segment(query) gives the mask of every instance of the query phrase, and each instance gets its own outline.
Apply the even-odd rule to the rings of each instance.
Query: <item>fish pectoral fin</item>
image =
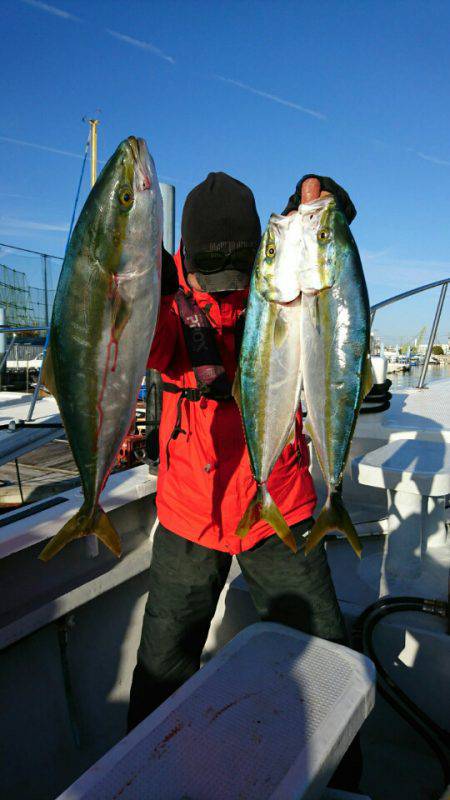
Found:
[[[235,376],[232,387],[232,396],[235,400],[236,403],[242,412],[241,395],[240,380],[241,374],[239,364],[236,370]]]
[[[283,316],[282,308],[280,309],[275,321],[274,330],[274,343],[276,348],[280,348],[286,339],[288,332],[288,327]]]
[[[340,492],[334,491],[329,496],[325,504],[311,530],[307,538],[305,546],[306,555],[316,546],[327,533],[333,531],[340,531],[346,535],[357,556],[361,558],[362,547],[355,528],[348,513],[343,504]]]
[[[236,529],[236,535],[243,539],[247,533],[251,526],[261,519],[263,519],[268,522],[277,534],[288,547],[295,553],[297,549],[296,543],[293,535],[283,516],[269,493],[265,484],[259,484],[257,490],[256,495],[250,503]]]
[[[112,307],[111,311],[112,323],[112,334],[115,341],[119,341],[120,338],[131,316],[131,304],[124,299],[117,285],[115,288],[112,299]]]
[[[316,294],[308,304],[309,311],[311,323],[315,329],[319,329],[319,308],[318,304],[319,300],[319,296]]]
[[[368,395],[374,385],[374,381],[370,354],[368,354],[365,362],[362,369],[361,394],[361,402]]]
[[[295,418],[291,428],[291,429],[286,440],[285,446],[290,444],[294,444],[295,442],[296,423]]]
[[[59,403],[58,399],[53,364],[51,347],[49,344],[45,353],[44,360],[41,367],[41,371],[40,375],[42,383],[55,398]]]
[[[106,514],[99,506],[93,516],[87,512],[83,506],[63,527],[50,541],[39,555],[40,560],[47,561],[57,554],[65,545],[74,540],[92,534],[96,535],[118,558],[121,554],[121,543],[120,538]]]

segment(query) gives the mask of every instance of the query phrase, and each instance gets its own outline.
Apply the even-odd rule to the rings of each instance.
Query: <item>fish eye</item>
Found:
[[[134,197],[132,191],[128,188],[122,188],[119,192],[118,197],[120,204],[126,209],[130,208],[134,201]]]
[[[275,244],[269,242],[266,247],[266,258],[270,260],[274,258],[276,253],[276,249]]]
[[[325,241],[329,239],[330,237],[330,231],[327,229],[323,228],[318,231],[317,237],[319,241]]]

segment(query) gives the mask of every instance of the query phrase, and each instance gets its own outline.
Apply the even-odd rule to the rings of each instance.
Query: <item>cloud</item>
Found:
[[[22,0],[22,2],[30,6],[38,9],[45,12],[64,19],[80,22],[80,18],[68,12],[51,5],[45,3],[38,0]]]
[[[10,143],[33,148],[61,155],[82,159],[84,155],[64,150],[18,139],[10,137],[0,136],[0,142]]]
[[[29,220],[23,220],[15,218],[3,216],[0,216],[0,228],[3,232],[10,231],[40,231],[63,232],[68,232],[69,228],[69,224],[55,223],[47,223],[39,221]]]
[[[148,42],[136,39],[125,34],[109,29],[105,29],[107,33],[117,39],[135,47],[146,50],[174,65],[175,59],[171,56],[166,54],[154,45]]]
[[[377,260],[385,256],[391,252],[392,248],[389,247],[382,250],[376,251],[367,250],[361,249],[360,253],[363,263]]]
[[[327,119],[326,115],[319,111],[311,109],[269,93],[259,90],[240,81],[234,80],[217,74],[213,76],[218,80],[232,85],[280,104],[294,109],[314,117],[318,119],[325,120]]]
[[[446,160],[425,154],[419,151],[413,151],[417,156],[426,161],[439,165],[450,166],[450,160]]]

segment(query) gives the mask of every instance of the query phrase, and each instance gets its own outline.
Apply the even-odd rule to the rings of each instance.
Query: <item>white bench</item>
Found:
[[[241,797],[247,800],[312,800],[320,798],[334,770],[373,706],[375,694],[375,671],[371,661],[345,647],[333,644],[274,623],[258,623],[243,630],[180,689],[61,795],[59,800],[192,800],[235,800]]]
[[[445,441],[430,441],[406,439],[392,441],[380,448],[352,460],[352,478],[358,483],[388,490],[388,534],[395,534],[389,537],[389,559],[386,567],[392,577],[407,580],[418,578],[421,573],[424,558],[433,556],[433,549],[444,548],[446,540],[446,522],[445,499],[450,493],[450,444]]]

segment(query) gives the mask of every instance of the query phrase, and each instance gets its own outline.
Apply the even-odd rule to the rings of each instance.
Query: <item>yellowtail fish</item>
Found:
[[[43,381],[56,397],[71,449],[80,473],[84,497],[83,506],[64,526],[42,551],[40,558],[46,562],[71,540],[93,533],[119,557],[121,553],[121,540],[99,503],[99,497],[132,419],[153,336],[159,308],[161,273],[162,201],[155,167],[144,140],[131,136],[121,143],[100,174],[86,201],[69,242],[58,285],[52,315],[49,347],[44,367]]]
[[[308,553],[327,532],[337,530],[345,533],[356,553],[360,555],[361,547],[356,531],[342,500],[341,489],[344,471],[361,402],[372,386],[372,377],[369,352],[370,326],[370,311],[367,290],[358,250],[345,217],[333,197],[328,197],[300,206],[299,213],[302,223],[304,254],[301,279],[302,291],[301,316],[301,358],[304,389],[307,407],[306,429],[311,436],[328,490],[327,500],[308,537],[305,548]]]
[[[300,304],[299,291],[301,248],[300,216],[287,217],[272,215],[257,254],[252,277],[239,365],[234,386],[234,394],[240,407],[253,476],[256,482],[255,496],[243,516],[236,531],[237,536],[244,537],[252,525],[261,518],[267,521],[290,548],[295,552],[296,544],[289,527],[267,489],[267,480],[283,449],[294,432],[295,418],[300,399],[301,379],[300,352]]]

